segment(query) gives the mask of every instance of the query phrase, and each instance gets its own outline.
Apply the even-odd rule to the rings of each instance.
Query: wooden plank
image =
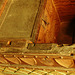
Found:
[[[52,1],[53,0],[48,1],[50,0],[47,0],[45,10],[42,17],[43,20],[40,22],[42,23],[40,28],[38,38],[37,43],[56,43],[57,41],[57,37],[59,33],[60,19],[56,9]]]

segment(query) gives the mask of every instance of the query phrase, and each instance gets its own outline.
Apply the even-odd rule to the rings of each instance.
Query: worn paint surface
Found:
[[[40,2],[40,0],[8,0],[8,1],[3,11],[2,12],[4,13],[1,13],[0,22],[0,38],[30,38],[30,37],[32,30],[35,20],[38,10]],[[4,2],[2,0],[0,2]]]

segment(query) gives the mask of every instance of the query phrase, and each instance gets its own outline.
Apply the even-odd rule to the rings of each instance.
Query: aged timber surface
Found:
[[[65,55],[63,54],[68,55],[75,54],[75,44],[69,46],[68,44],[63,44],[63,46],[56,44],[35,44],[37,45],[32,44],[28,44],[28,46],[24,45],[26,44],[21,41],[16,43],[16,45],[14,45],[16,41],[15,41],[10,44],[12,45],[6,45],[6,48],[4,45],[6,44],[2,45],[4,44],[0,44],[0,53],[40,53],[38,54],[43,53],[49,53],[54,54]],[[26,47],[27,47],[27,48],[26,49]]]
[[[0,9],[2,5],[3,4],[4,0],[0,0]]]
[[[75,7],[75,0],[53,0],[59,15],[61,21],[68,21],[75,17],[75,9],[74,11]],[[63,14],[62,15],[62,13],[63,13]]]
[[[29,38],[31,34],[31,33],[34,23],[38,10],[40,4],[40,0],[8,0],[8,1],[0,18],[0,38]],[[0,2],[3,3],[4,0],[1,0]]]

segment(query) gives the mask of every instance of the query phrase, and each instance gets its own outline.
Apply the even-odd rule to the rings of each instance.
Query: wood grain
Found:
[[[61,21],[69,21],[73,18],[75,17],[75,9],[74,11],[75,7],[75,0],[53,0],[59,14]]]

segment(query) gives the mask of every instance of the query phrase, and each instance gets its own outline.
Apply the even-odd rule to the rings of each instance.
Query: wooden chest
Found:
[[[75,0],[0,0],[0,72],[6,75],[12,74],[25,75],[68,75],[75,75],[75,39],[75,31],[74,33],[75,25],[75,9]]]

